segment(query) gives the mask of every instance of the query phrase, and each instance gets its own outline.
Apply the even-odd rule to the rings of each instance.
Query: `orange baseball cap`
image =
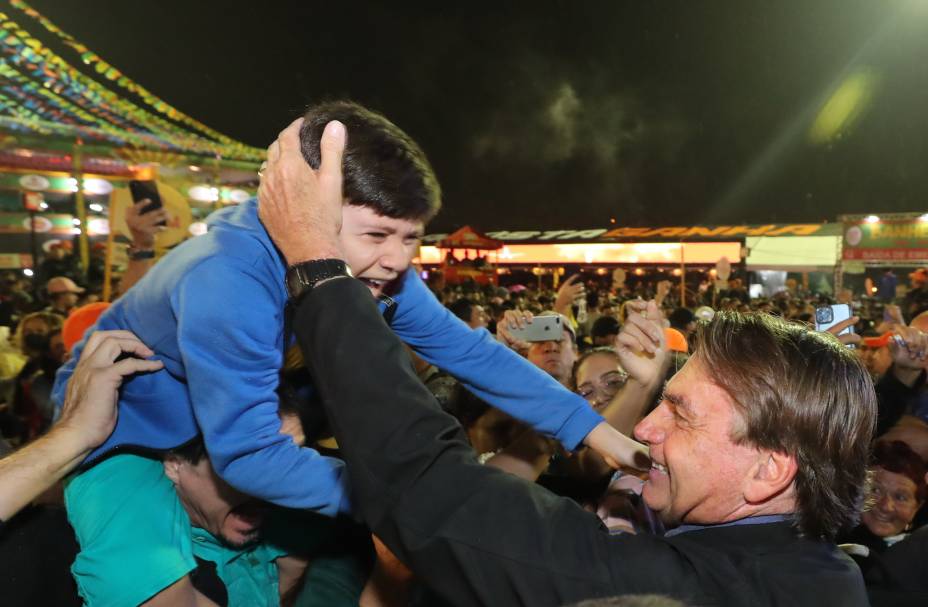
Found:
[[[65,321],[62,327],[62,340],[65,347],[68,352],[72,351],[73,346],[83,338],[87,329],[94,325],[97,321],[102,312],[111,305],[107,302],[95,302],[80,307],[73,311]]]
[[[664,329],[666,342],[669,350],[684,353],[688,353],[688,343],[683,333],[676,329],[668,327]]]
[[[872,348],[878,348],[888,346],[893,335],[893,331],[888,331],[878,337],[865,337],[862,341],[865,346]]]

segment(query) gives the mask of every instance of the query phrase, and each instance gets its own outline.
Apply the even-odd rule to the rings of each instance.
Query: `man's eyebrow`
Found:
[[[665,390],[662,396],[664,400],[672,404],[675,408],[682,409],[688,412],[692,411],[689,401],[681,394],[669,392]]]

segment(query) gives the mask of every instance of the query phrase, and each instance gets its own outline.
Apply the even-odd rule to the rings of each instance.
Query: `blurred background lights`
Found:
[[[865,68],[850,75],[841,82],[822,107],[815,119],[809,131],[809,139],[812,143],[819,144],[827,143],[834,140],[853,126],[870,104],[879,80],[878,76],[871,70]]]
[[[113,189],[112,183],[104,179],[92,178],[87,178],[83,180],[83,189],[84,193],[92,195],[105,195],[110,193]]]
[[[188,191],[188,195],[194,200],[200,202],[215,202],[219,200],[219,189],[217,188],[203,185],[192,186]]]

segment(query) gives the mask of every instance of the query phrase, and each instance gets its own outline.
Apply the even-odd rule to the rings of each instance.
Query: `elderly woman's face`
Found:
[[[916,485],[911,479],[904,475],[891,472],[876,466],[873,470],[874,476],[871,496],[873,500],[871,508],[862,515],[861,520],[873,534],[879,537],[888,537],[902,533],[912,520],[921,505],[916,496]]]

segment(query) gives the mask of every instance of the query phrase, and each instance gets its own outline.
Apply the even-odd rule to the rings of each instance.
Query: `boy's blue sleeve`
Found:
[[[242,492],[287,507],[311,509],[329,516],[348,509],[343,461],[322,456],[313,449],[297,447],[290,436],[281,433],[276,390],[282,361],[282,333],[285,296],[280,286],[273,284],[275,277],[237,261],[225,257],[205,261],[187,273],[172,297],[172,307],[177,318],[178,344],[186,371],[190,399],[213,467],[220,476]]]
[[[406,271],[397,297],[397,310],[390,324],[397,335],[428,361],[459,379],[480,398],[503,411],[529,424],[538,431],[557,438],[569,451],[577,447],[591,430],[603,420],[582,397],[569,391],[551,377],[508,348],[498,342],[485,330],[473,330],[444,308],[414,272]]]

